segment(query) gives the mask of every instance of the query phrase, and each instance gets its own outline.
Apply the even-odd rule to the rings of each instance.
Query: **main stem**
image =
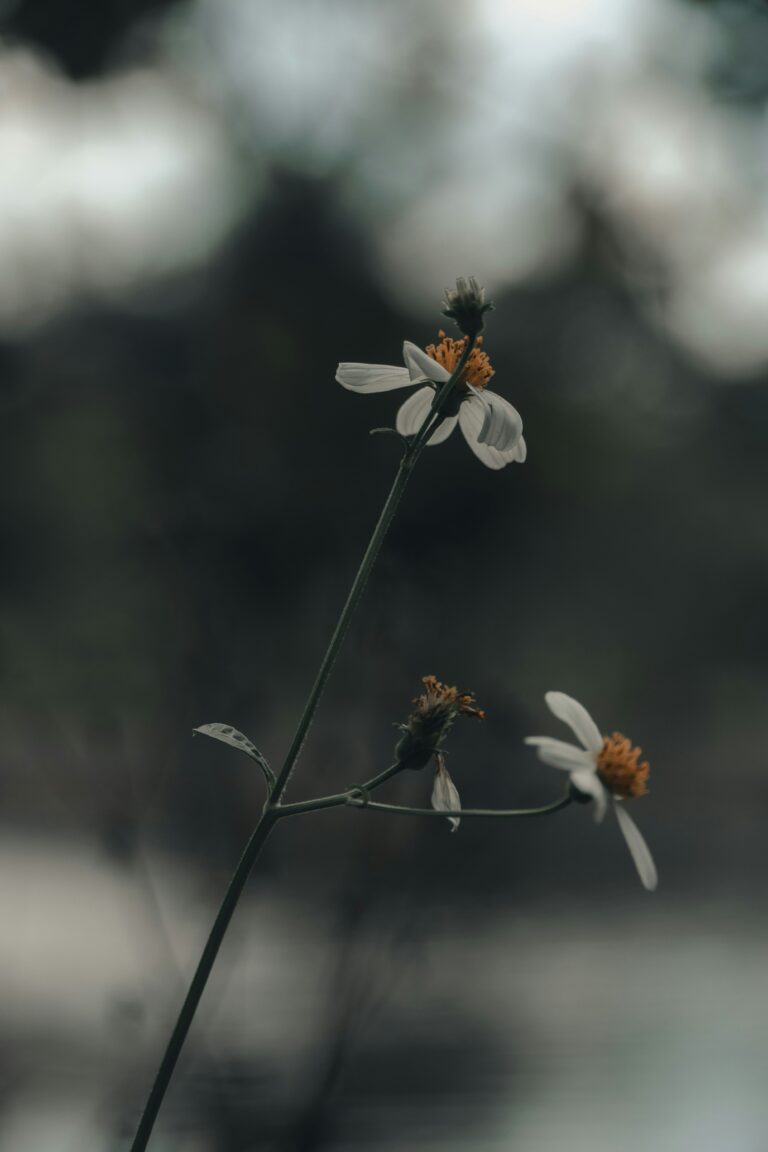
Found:
[[[359,603],[382,544],[393,519],[412,471],[440,415],[440,408],[461,375],[474,345],[475,337],[469,337],[460,360],[450,378],[437,392],[434,405],[416,436],[410,441],[402,458],[394,481],[362,560],[320,666],[286,757],[266,805],[235,870],[211,930],[151,1089],[130,1152],[145,1152],[160,1108],[228,927],[250,872],[276,822],[281,817],[280,800],[299,755],[354,613]]]
[[[268,807],[263,813],[250,838],[230,882],[210,932],[151,1089],[131,1148],[131,1152],[145,1152],[161,1105],[223,939],[251,869],[278,818]]]

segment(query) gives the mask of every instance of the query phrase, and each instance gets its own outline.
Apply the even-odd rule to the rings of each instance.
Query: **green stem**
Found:
[[[360,786],[363,791],[370,792],[377,788],[390,779],[402,771],[404,766],[400,761],[397,761],[383,771]]]
[[[420,429],[408,446],[401,461],[392,487],[383,508],[323,658],[286,757],[272,793],[272,803],[278,803],[301,751],[326,684],[330,676],[353,615],[363,594],[383,541],[391,524],[411,474],[440,416],[442,407],[453,388],[460,379],[476,339],[472,337],[467,339],[463,354],[450,377],[437,392],[431,408]]]
[[[402,815],[447,818],[490,818],[494,817],[509,818],[536,817],[556,812],[568,806],[572,800],[569,792],[551,804],[531,809],[463,809],[452,811],[394,805],[368,801],[354,793],[349,793],[346,805],[368,811],[375,811]]]
[[[360,601],[384,539],[390,526],[420,452],[413,452],[414,445],[410,445],[402,458],[393,484],[368,545],[309,694],[287,755],[279,774],[272,795],[272,803],[278,803],[301,751],[324,689],[333,669],[337,656],[342,645],[352,617]]]
[[[131,1148],[131,1152],[145,1152],[158,1113],[223,939],[249,874],[278,817],[274,810],[266,808],[252,834],[229,884],[208,938],[151,1089]]]
[[[145,1152],[157,1116],[225,934],[250,872],[272,829],[283,813],[280,800],[301,750],[355,610],[359,603],[382,544],[393,519],[410,476],[440,413],[442,405],[461,375],[475,340],[470,337],[460,360],[450,378],[438,391],[433,405],[418,432],[409,443],[344,605],[301,716],[287,755],[271,793],[269,800],[237,866],[211,930],[150,1092],[130,1152]],[[339,799],[338,804],[345,803],[350,793],[346,791],[343,801]]]
[[[365,784],[342,792],[279,806],[280,816],[294,816],[330,808],[344,806],[393,814],[445,818],[453,816],[475,818],[518,818],[544,816],[559,811],[573,802],[570,789],[557,800],[546,805],[527,809],[464,809],[451,812],[429,808],[419,808],[368,801],[365,795],[401,769],[401,765],[396,764]]]
[[[400,762],[396,762],[376,776],[363,784],[352,786],[342,792],[288,804],[282,804],[276,809],[280,817],[299,815],[330,808],[347,805],[351,797],[359,796],[363,797],[403,770],[403,766]]]

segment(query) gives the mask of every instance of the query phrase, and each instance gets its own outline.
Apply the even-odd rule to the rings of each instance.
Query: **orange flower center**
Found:
[[[650,770],[648,761],[638,762],[643,749],[631,746],[631,741],[616,731],[612,736],[604,738],[603,746],[597,758],[597,769],[599,777],[612,794],[625,799],[642,797],[647,791],[647,782]]]
[[[488,356],[482,349],[483,337],[479,336],[463,370],[461,380],[478,389],[483,390],[494,375]],[[440,343],[426,346],[426,353],[450,373],[454,371],[464,352],[467,342],[466,336],[458,340],[449,337],[441,329],[438,334]]]

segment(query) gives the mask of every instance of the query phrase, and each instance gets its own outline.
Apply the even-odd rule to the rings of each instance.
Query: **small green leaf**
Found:
[[[251,741],[241,732],[229,725],[218,723],[210,723],[195,728],[192,733],[199,733],[221,741],[244,752],[259,765],[263,772],[270,791],[275,782],[275,776],[267,760]]]

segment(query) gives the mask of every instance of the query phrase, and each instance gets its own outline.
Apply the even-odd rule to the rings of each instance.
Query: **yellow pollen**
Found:
[[[473,693],[462,693],[455,687],[444,685],[434,675],[423,677],[422,682],[427,690],[422,695],[414,699],[413,703],[417,706],[417,711],[422,714],[437,706],[445,707],[457,714],[472,716],[479,719],[485,719],[485,712],[476,706],[476,702]]]
[[[462,373],[462,380],[480,390],[484,389],[494,375],[488,356],[482,349],[483,337],[479,336]],[[426,353],[450,373],[454,371],[463,353],[467,343],[467,336],[457,340],[448,336],[441,329],[438,334],[440,343],[426,346]]]
[[[643,749],[631,746],[631,741],[616,731],[612,736],[604,738],[604,744],[597,758],[597,769],[599,777],[612,794],[625,799],[642,797],[647,791],[647,782],[650,770],[648,761],[638,762]]]

